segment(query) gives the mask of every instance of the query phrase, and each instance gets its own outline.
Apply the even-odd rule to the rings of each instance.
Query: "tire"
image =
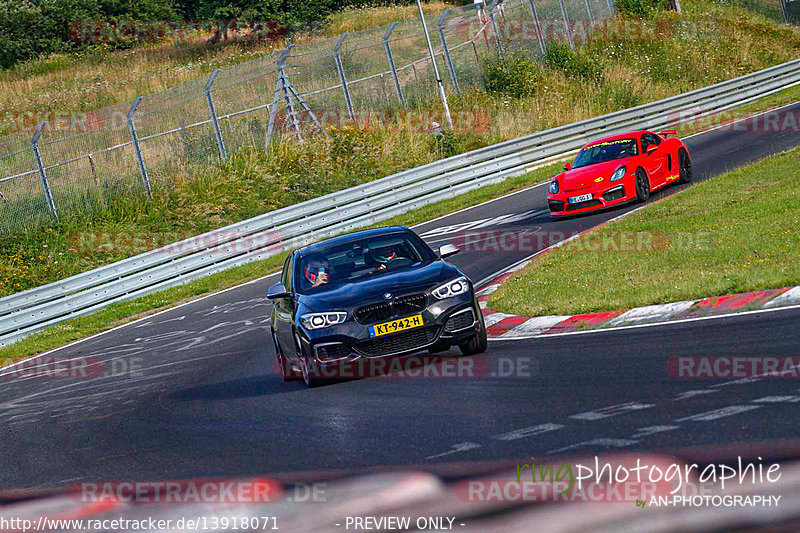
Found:
[[[307,357],[301,356],[301,362],[300,362],[302,377],[304,382],[308,388],[313,388],[321,386],[326,382],[315,375],[316,373],[313,368],[309,369],[309,365],[311,364],[313,367],[313,363],[310,363]]]
[[[488,341],[484,318],[475,299],[475,308],[478,309],[479,317],[479,330],[465,342],[459,345],[459,348],[463,356],[468,356],[480,354],[486,352],[488,347]]]
[[[289,362],[278,345],[274,331],[272,331],[272,337],[275,348],[276,356],[277,373],[285,383],[298,380],[302,377]]]
[[[639,168],[636,172],[636,180],[635,185],[637,197],[638,201],[643,203],[648,201],[650,196],[650,185],[648,177],[643,169]]]
[[[693,179],[693,172],[692,163],[687,151],[684,148],[680,148],[678,154],[678,160],[680,175],[680,180],[679,182],[684,184],[691,183]]]

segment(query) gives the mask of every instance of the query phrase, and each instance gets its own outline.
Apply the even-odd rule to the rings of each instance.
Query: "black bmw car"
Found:
[[[463,355],[479,354],[487,350],[486,329],[471,281],[457,267],[444,260],[459,252],[453,245],[445,245],[436,253],[414,232],[404,227],[389,227],[357,232],[304,247],[290,254],[285,261],[280,282],[269,288],[268,297],[273,303],[271,328],[277,354],[279,371],[285,380],[302,379],[311,387],[340,374],[335,371],[365,360],[405,355],[425,350],[435,353],[457,345]]]

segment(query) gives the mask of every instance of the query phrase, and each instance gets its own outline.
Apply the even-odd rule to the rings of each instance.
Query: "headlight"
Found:
[[[557,180],[554,180],[550,182],[549,187],[549,192],[552,194],[557,194],[559,191],[559,185]]]
[[[335,311],[336,312],[318,313],[312,313],[303,315],[299,318],[302,324],[307,330],[313,330],[331,326],[342,323],[347,319],[347,313]]]
[[[444,299],[466,293],[469,289],[469,283],[466,277],[461,277],[448,282],[434,289],[432,293],[437,299]]]
[[[622,166],[615,171],[610,180],[612,182],[617,181],[621,179],[625,176],[626,171],[626,167]]]

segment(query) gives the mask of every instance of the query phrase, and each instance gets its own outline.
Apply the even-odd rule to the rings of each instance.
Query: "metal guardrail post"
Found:
[[[505,58],[505,53],[501,38],[496,21],[494,14],[494,10],[501,0],[495,0],[487,9],[488,14],[492,27],[495,37],[498,48],[498,53],[500,57],[504,62]]]
[[[444,27],[445,20],[450,11],[450,8],[446,8],[442,13],[437,23],[438,31],[443,49],[443,53],[447,64],[453,86],[456,92],[456,94],[460,96],[460,89],[456,73],[449,49],[446,41],[446,37]]]
[[[786,4],[786,0],[779,0],[780,5],[783,17],[785,23],[789,23],[790,22],[787,8]]]
[[[543,36],[537,9],[535,4],[535,0],[529,0],[529,4],[531,12],[532,17],[535,25],[537,36],[541,51],[543,55],[546,53],[546,44]]]
[[[272,137],[274,133],[276,117],[281,95],[284,90],[285,79],[283,75],[284,71],[285,63],[291,51],[292,46],[290,43],[280,56],[277,62],[277,78],[272,105],[270,109],[270,114],[269,121],[265,138],[265,148],[268,148]]]
[[[349,36],[349,32],[346,32],[341,35],[334,48],[334,56],[337,70],[340,78],[348,112],[350,119],[354,119],[355,115],[352,101],[343,65],[341,60],[341,56],[340,52],[345,40]]]
[[[614,0],[607,0],[609,11],[611,17],[615,16],[616,10]],[[681,12],[680,1],[681,0],[674,0],[676,4],[676,10],[679,14]]]
[[[384,46],[394,82],[395,88],[400,103],[404,108],[406,105],[398,75],[398,74],[393,54],[390,43],[394,30],[399,23],[398,21],[391,23],[384,36]]]
[[[559,0],[559,2],[565,26],[566,34],[570,46],[574,51],[575,45],[573,38],[572,31],[570,25],[568,14],[565,2],[565,0]]]
[[[227,154],[219,123],[218,117],[215,108],[211,91],[213,85],[221,70],[216,68],[212,73],[204,88],[205,94],[209,109],[209,111],[216,138],[221,159],[223,160],[227,159]]]
[[[41,179],[44,194],[48,208],[52,218],[57,222],[59,219],[55,203],[53,199],[46,171],[42,161],[39,146],[39,140],[42,134],[44,128],[47,122],[43,121],[38,124],[32,139],[32,148],[33,152]]]
[[[127,115],[127,120],[140,172],[145,189],[149,197],[152,197],[152,191],[145,163],[142,154],[134,120],[134,115],[138,108],[142,99],[142,96],[138,96],[134,101]]]

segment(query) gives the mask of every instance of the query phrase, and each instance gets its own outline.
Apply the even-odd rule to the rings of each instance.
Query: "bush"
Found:
[[[533,60],[520,54],[514,54],[505,61],[493,60],[486,64],[485,68],[486,78],[486,90],[491,93],[505,95],[515,98],[522,98],[535,95],[541,80],[540,65]]]
[[[619,15],[624,18],[637,19],[649,19],[653,17],[657,11],[665,7],[665,0],[616,0],[616,5]]]
[[[159,20],[175,18],[176,14],[172,7],[171,0],[144,0],[140,1],[126,0],[0,0],[0,68],[8,68],[20,61],[41,55],[83,49],[89,46],[70,37],[70,25],[78,21],[120,18],[147,20]]]
[[[572,49],[569,45],[562,43],[553,43],[548,46],[544,59],[545,63],[549,68],[561,71],[570,77],[575,78],[588,79],[598,81],[602,79],[603,71],[603,66],[597,58],[586,55],[582,55]]]

